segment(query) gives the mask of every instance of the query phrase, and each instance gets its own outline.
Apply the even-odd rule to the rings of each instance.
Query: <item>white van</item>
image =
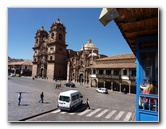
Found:
[[[59,95],[58,100],[58,106],[60,109],[61,110],[66,110],[71,111],[75,109],[75,107],[76,107],[82,104],[83,100],[82,99],[83,97],[79,91],[75,90],[71,90],[63,92],[62,91]]]

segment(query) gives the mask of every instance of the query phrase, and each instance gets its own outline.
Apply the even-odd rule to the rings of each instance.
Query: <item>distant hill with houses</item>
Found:
[[[12,58],[8,56],[8,62],[13,62],[24,61],[24,59],[18,59]]]
[[[25,61],[31,61],[33,60],[25,59],[20,59],[12,58],[8,56],[8,62],[12,62]]]

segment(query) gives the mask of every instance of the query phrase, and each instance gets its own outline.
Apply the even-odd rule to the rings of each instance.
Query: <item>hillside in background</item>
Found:
[[[18,59],[12,58],[8,56],[8,62],[14,62],[21,61],[25,61],[22,59]]]

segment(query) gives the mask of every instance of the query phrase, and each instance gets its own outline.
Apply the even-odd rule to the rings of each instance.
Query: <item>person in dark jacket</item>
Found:
[[[20,106],[22,95],[21,97],[21,93],[19,93],[18,96],[18,105]]]
[[[91,109],[90,108],[90,103],[88,97],[86,102],[87,108]]]
[[[44,93],[43,92],[40,94],[40,98],[39,102],[43,103],[44,99]]]

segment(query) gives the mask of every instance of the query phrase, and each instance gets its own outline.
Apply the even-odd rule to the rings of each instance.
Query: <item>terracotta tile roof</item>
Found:
[[[134,63],[110,63],[108,64],[98,64],[87,67],[88,68],[136,68],[136,64]]]
[[[33,65],[31,61],[20,61],[18,62],[8,62],[8,65]]]
[[[130,59],[136,59],[135,55],[133,54],[121,54],[119,55],[113,56],[101,58],[96,60],[97,61],[103,61],[116,60]]]

